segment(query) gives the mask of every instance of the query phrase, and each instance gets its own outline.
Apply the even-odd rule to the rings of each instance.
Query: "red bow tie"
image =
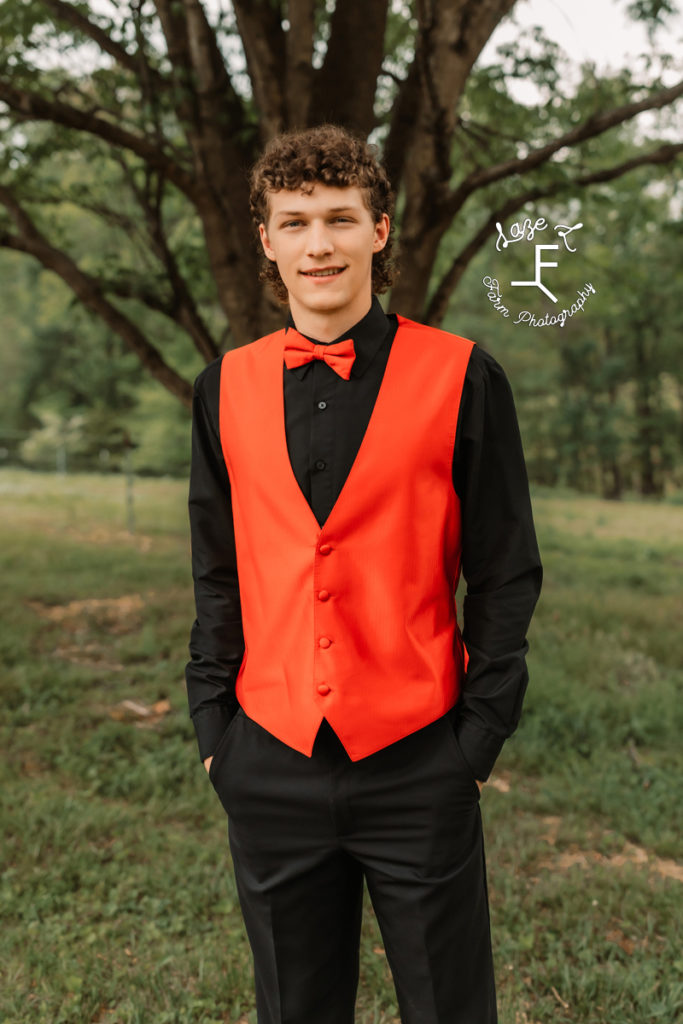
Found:
[[[287,330],[284,351],[284,357],[286,365],[289,369],[302,365],[314,359],[323,360],[345,380],[349,380],[351,371],[355,358],[355,351],[353,339],[349,338],[333,344],[316,344],[300,334],[291,327]]]

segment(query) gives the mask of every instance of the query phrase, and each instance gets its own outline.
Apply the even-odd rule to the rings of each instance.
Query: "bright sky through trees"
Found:
[[[482,53],[480,60],[484,64],[495,60],[495,52],[500,43],[513,41],[520,28],[524,30],[536,24],[540,25],[549,39],[558,44],[572,63],[594,62],[598,73],[613,72],[627,63],[625,59],[636,62],[640,55],[658,50],[681,54],[683,50],[683,6],[676,14],[666,18],[666,29],[658,29],[651,44],[644,24],[628,17],[626,0],[519,0],[513,10],[511,19],[505,20],[494,33]],[[536,103],[538,92],[532,84],[516,83],[514,87],[515,98],[524,103]],[[671,86],[677,79],[676,69],[672,67],[664,77],[664,83]]]

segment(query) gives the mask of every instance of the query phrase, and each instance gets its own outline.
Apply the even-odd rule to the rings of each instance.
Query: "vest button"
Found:
[[[317,686],[317,690],[319,694],[323,695],[327,695],[330,691],[330,687],[324,683],[322,683]]]
[[[318,596],[320,601],[324,601],[323,602],[328,600],[330,596],[329,592],[327,590],[323,589],[324,590],[320,590]]]
[[[322,648],[329,648],[332,642],[328,637],[322,636],[319,640],[319,646]]]
[[[325,555],[329,554],[332,550],[332,546],[328,543],[324,543],[320,545],[319,550],[320,554]]]

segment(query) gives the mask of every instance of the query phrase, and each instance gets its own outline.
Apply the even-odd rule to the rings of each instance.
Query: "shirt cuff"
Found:
[[[199,757],[202,762],[213,754],[217,747],[220,739],[235,713],[224,705],[216,705],[211,707],[201,709],[195,713],[192,719],[195,728],[199,749]]]
[[[475,779],[485,782],[488,778],[505,741],[505,737],[491,732],[476,725],[470,719],[460,718],[454,726],[456,739]]]

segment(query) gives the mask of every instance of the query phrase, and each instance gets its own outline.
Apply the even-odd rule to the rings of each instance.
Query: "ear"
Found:
[[[275,253],[271,246],[269,241],[265,224],[260,223],[258,229],[261,242],[266,257],[270,260],[274,262],[276,258]]]
[[[390,228],[390,221],[387,214],[383,212],[381,219],[375,225],[375,233],[373,243],[373,252],[380,252],[385,246],[388,239]]]

